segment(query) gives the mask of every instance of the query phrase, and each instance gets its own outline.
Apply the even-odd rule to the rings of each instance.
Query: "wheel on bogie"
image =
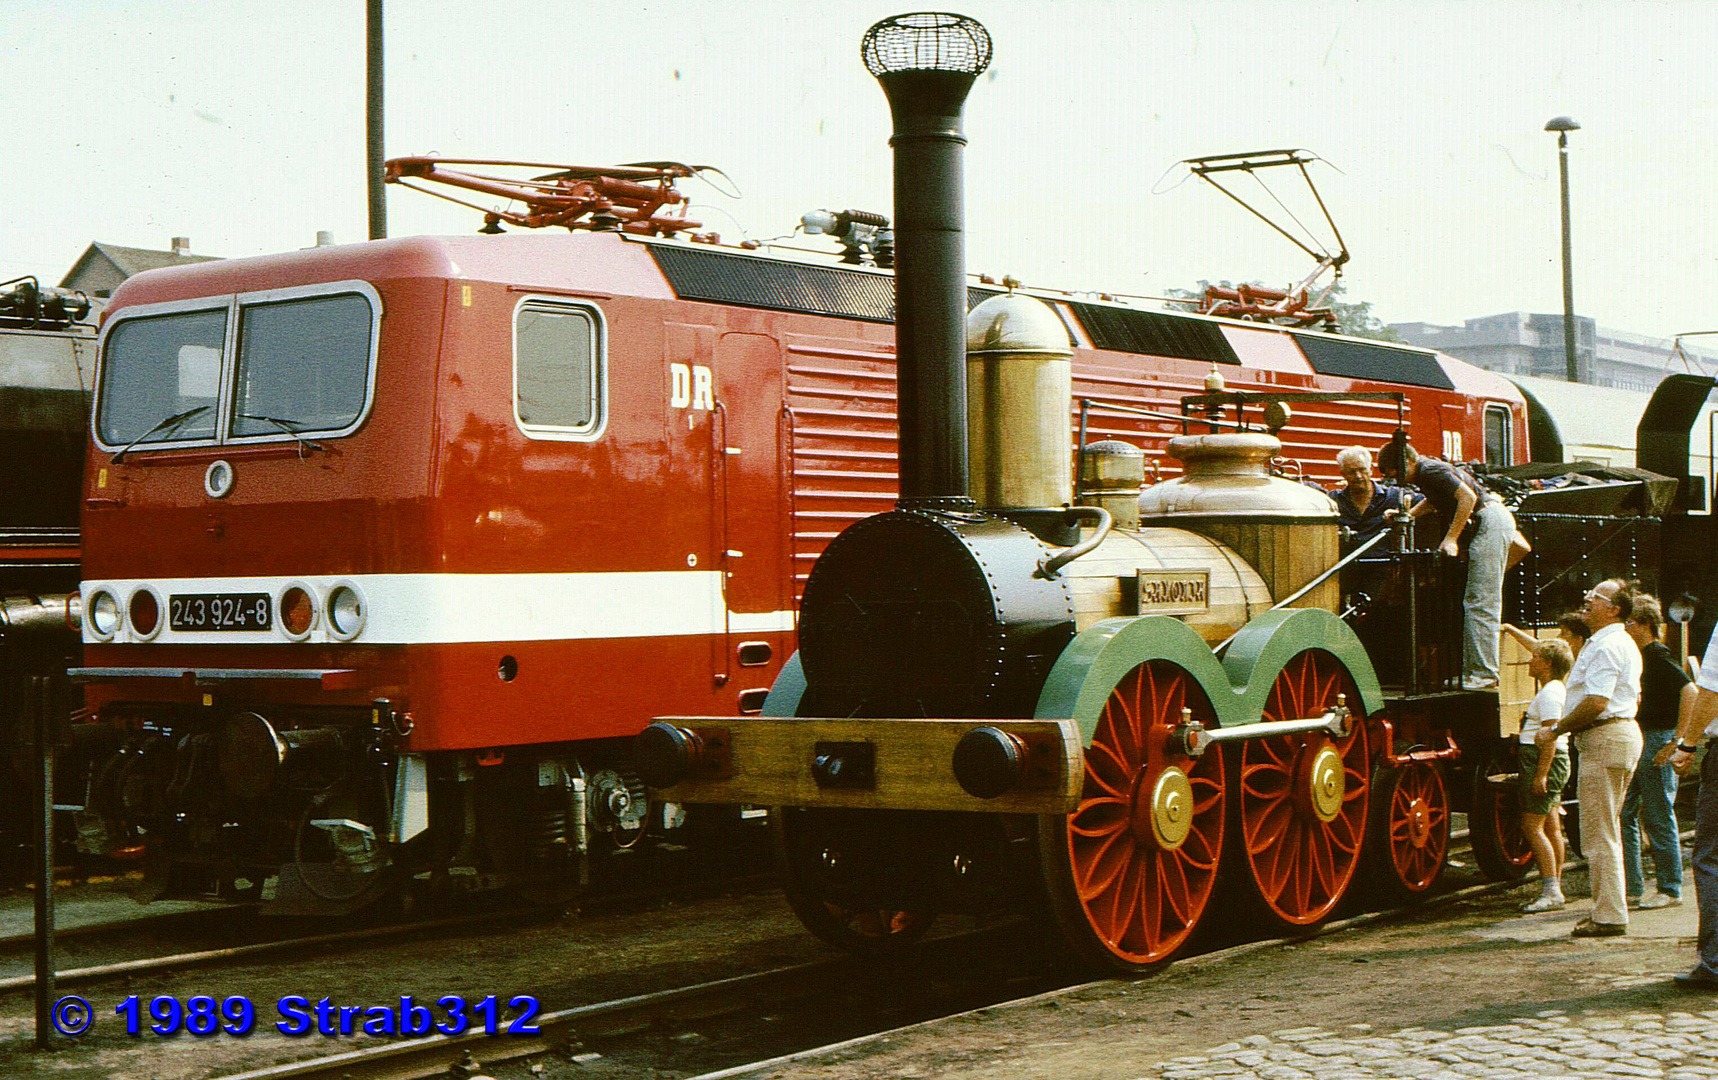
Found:
[[[916,942],[933,925],[938,913],[928,908],[906,907],[848,900],[839,887],[829,888],[823,879],[841,880],[843,855],[838,845],[825,844],[825,835],[816,828],[802,827],[794,812],[772,807],[770,815],[776,843],[777,861],[786,901],[803,926],[820,940],[855,956],[878,960],[895,954]]]
[[[851,909],[829,901],[821,900],[808,893],[790,889],[784,892],[787,902],[804,927],[819,939],[846,952],[863,957],[880,957],[890,955],[910,945],[923,935],[935,921],[936,913],[925,911],[909,911],[887,908],[867,908]]]
[[[1372,822],[1367,844],[1373,881],[1386,903],[1410,903],[1427,895],[1437,883],[1447,863],[1450,829],[1450,801],[1441,768],[1435,762],[1415,761],[1400,767],[1383,766],[1374,774]]]
[[[1468,814],[1469,836],[1475,862],[1488,879],[1496,881],[1518,881],[1524,878],[1533,864],[1533,851],[1520,824],[1520,808],[1517,783],[1514,777],[1520,769],[1514,746],[1500,747],[1480,756],[1469,776],[1470,797]]]
[[[1289,927],[1312,926],[1327,917],[1345,897],[1355,877],[1365,839],[1372,767],[1360,696],[1344,661],[1320,649],[1309,649],[1293,655],[1275,677],[1262,711],[1264,721],[1314,718],[1336,706],[1339,694],[1353,713],[1348,734],[1338,739],[1321,732],[1247,740],[1235,748],[1231,843],[1235,876],[1241,880],[1243,893],[1273,921]]]
[[[1073,814],[1041,818],[1041,854],[1052,910],[1076,956],[1097,967],[1134,973],[1167,960],[1186,944],[1198,928],[1212,898],[1222,850],[1225,793],[1224,756],[1215,749],[1193,759],[1171,744],[1171,734],[1183,721],[1183,709],[1209,728],[1217,725],[1214,709],[1198,679],[1172,660],[1153,659],[1127,669],[1111,684],[1086,753],[1084,785],[1079,805]]]

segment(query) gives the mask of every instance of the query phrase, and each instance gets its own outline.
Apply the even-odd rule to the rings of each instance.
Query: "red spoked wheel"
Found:
[[[824,942],[864,959],[884,959],[906,950],[930,929],[938,913],[928,907],[899,907],[865,897],[865,890],[853,888],[871,877],[869,856],[890,845],[878,840],[850,817],[777,807],[769,812],[785,900],[804,927]]]
[[[1265,721],[1314,718],[1337,706],[1339,694],[1353,713],[1347,735],[1336,739],[1322,732],[1248,740],[1239,746],[1236,791],[1238,866],[1251,894],[1273,919],[1290,926],[1311,926],[1329,915],[1348,892],[1364,846],[1371,770],[1368,739],[1355,682],[1341,661],[1323,650],[1308,650],[1293,656],[1275,678],[1262,714]]]
[[[1183,723],[1183,709],[1208,727],[1216,726],[1215,712],[1199,682],[1174,662],[1154,659],[1128,670],[1110,691],[1085,756],[1084,788],[1078,808],[1070,815],[1043,818],[1048,883],[1066,937],[1081,955],[1094,963],[1114,970],[1139,971],[1168,959],[1193,936],[1207,910],[1215,888],[1225,826],[1225,780],[1223,754],[1213,749],[1194,759],[1172,744],[1171,734]]]
[[[873,957],[889,955],[917,941],[935,922],[935,912],[877,908],[854,909],[788,889],[785,894],[790,907],[805,927],[821,940],[858,956]]]
[[[1448,791],[1440,768],[1433,762],[1415,761],[1399,768],[1382,768],[1376,778],[1373,796],[1375,822],[1368,850],[1377,859],[1376,878],[1387,899],[1407,903],[1428,893],[1440,878],[1446,864],[1450,831],[1450,808]]]
[[[1533,864],[1532,848],[1521,826],[1518,787],[1519,767],[1514,747],[1510,746],[1482,756],[1470,775],[1469,836],[1475,862],[1486,877],[1495,881],[1517,881],[1524,878]]]

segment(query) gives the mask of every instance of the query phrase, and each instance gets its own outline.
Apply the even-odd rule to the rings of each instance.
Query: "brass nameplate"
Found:
[[[1182,570],[1138,570],[1138,615],[1154,614],[1177,615],[1202,613],[1209,610],[1209,571],[1204,569]]]

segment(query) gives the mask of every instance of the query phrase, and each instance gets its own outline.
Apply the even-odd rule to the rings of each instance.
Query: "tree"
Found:
[[[1401,341],[1400,337],[1372,312],[1372,304],[1368,301],[1347,302],[1343,298],[1346,293],[1346,285],[1339,279],[1322,306],[1328,306],[1336,317],[1340,334],[1355,336],[1387,341]],[[1165,291],[1167,299],[1188,304],[1196,309],[1201,305],[1207,288],[1212,284],[1206,280],[1200,280],[1196,291],[1174,288]],[[1234,288],[1234,283],[1226,280],[1218,283],[1219,287]],[[1254,281],[1246,284],[1264,286],[1262,282]]]

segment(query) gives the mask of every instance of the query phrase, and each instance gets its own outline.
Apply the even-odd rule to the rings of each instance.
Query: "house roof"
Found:
[[[78,279],[86,272],[92,261],[101,260],[113,267],[123,277],[129,277],[145,270],[212,261],[217,257],[128,247],[93,241],[61,281],[61,287],[73,287]]]

